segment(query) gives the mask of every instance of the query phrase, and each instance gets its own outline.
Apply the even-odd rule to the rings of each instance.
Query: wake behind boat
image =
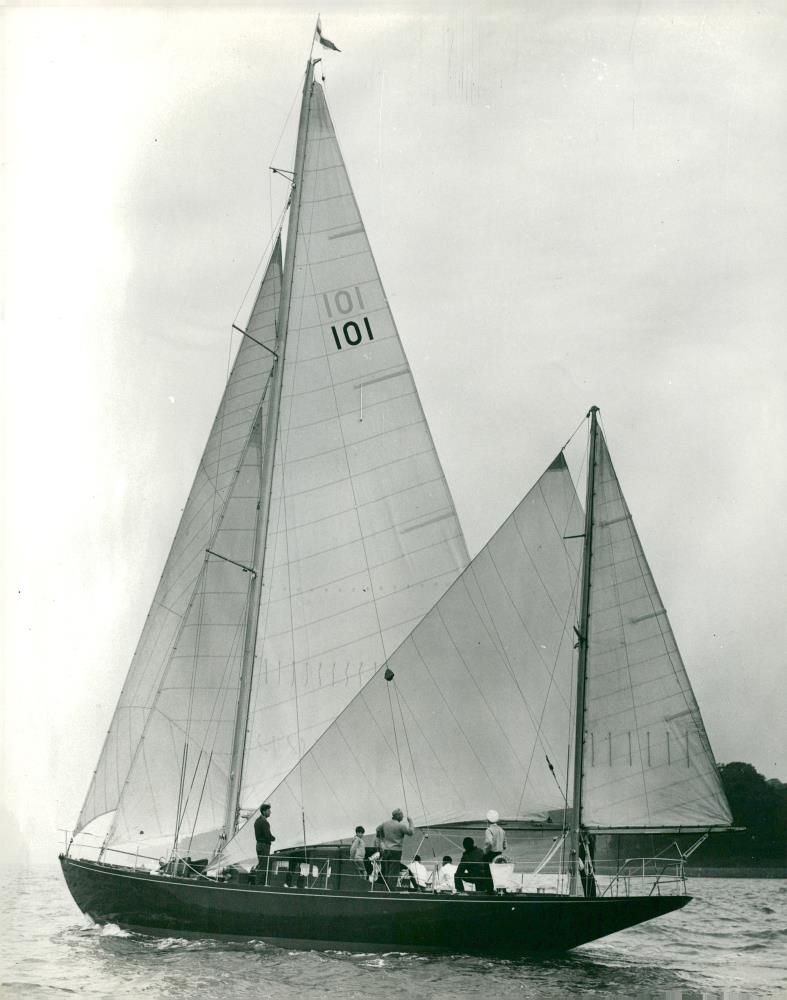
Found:
[[[595,407],[590,411],[584,510],[562,450],[481,552],[471,562],[355,200],[312,57],[305,74],[284,255],[277,237],[69,849],[60,862],[78,906],[96,921],[154,933],[234,935],[308,947],[469,951],[505,955],[567,949],[686,905],[685,852],[649,859],[627,859],[605,871],[594,854],[595,839],[610,832],[706,833],[730,825],[730,815],[696,701],[611,460]],[[404,869],[380,868],[372,832],[398,802],[408,807],[416,825],[406,855],[423,854],[427,877],[419,883]],[[439,881],[446,853],[457,859],[462,838],[481,829],[490,806],[500,813],[510,844],[491,864],[475,861],[477,878]],[[271,803],[275,853],[259,858],[254,828],[261,802]],[[361,867],[349,857],[348,841],[359,822],[367,830]],[[529,835],[546,838],[541,859],[526,858]]]

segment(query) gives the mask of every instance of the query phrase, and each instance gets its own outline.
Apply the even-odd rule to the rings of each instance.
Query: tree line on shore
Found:
[[[734,826],[746,829],[710,837],[695,854],[692,860],[692,864],[707,864],[785,867],[787,863],[787,785],[777,779],[766,779],[751,763],[732,762],[719,765],[721,778],[732,813]]]

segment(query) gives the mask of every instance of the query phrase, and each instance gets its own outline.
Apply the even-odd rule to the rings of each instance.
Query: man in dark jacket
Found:
[[[260,807],[260,814],[254,823],[254,829],[256,842],[257,864],[257,874],[264,877],[264,885],[268,880],[268,867],[271,845],[275,838],[272,834],[269,821],[271,810],[270,804],[264,802]]]
[[[464,851],[455,875],[455,885],[457,893],[465,891],[464,883],[471,883],[477,892],[494,892],[493,883],[489,873],[489,866],[484,860],[484,853],[480,848],[476,847],[473,838],[467,837],[463,840]]]

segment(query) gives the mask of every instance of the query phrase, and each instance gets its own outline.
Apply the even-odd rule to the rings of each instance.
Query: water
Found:
[[[695,898],[689,907],[555,959],[508,961],[459,956],[428,957],[397,953],[383,955],[339,953],[300,952],[264,944],[150,938],[94,926],[81,915],[68,894],[57,866],[3,869],[0,903],[0,996],[5,1000],[51,998],[74,995],[119,1000],[154,1000],[171,997],[199,1000],[295,1000],[327,996],[341,1000],[419,1000],[458,1000],[471,997],[505,998],[630,997],[651,1000],[742,1000],[746,998],[787,996],[787,883],[783,880],[695,879],[689,884]]]

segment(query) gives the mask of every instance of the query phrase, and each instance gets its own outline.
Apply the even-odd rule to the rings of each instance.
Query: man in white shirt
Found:
[[[435,890],[439,892],[455,892],[455,877],[457,869],[457,865],[453,864],[451,856],[445,855],[442,860],[442,864],[436,874]]]
[[[425,890],[429,887],[432,877],[432,873],[423,865],[420,855],[416,854],[412,862],[408,865],[408,869],[417,889],[421,890]]]
[[[498,824],[499,814],[494,810],[487,811],[487,827],[485,831],[484,846],[484,860],[489,863],[489,875],[494,885],[492,865],[496,858],[502,855],[507,847],[505,832]]]
[[[485,861],[490,862],[505,851],[507,846],[505,832],[498,824],[499,816],[495,810],[489,810],[487,814],[487,826],[484,839]]]

